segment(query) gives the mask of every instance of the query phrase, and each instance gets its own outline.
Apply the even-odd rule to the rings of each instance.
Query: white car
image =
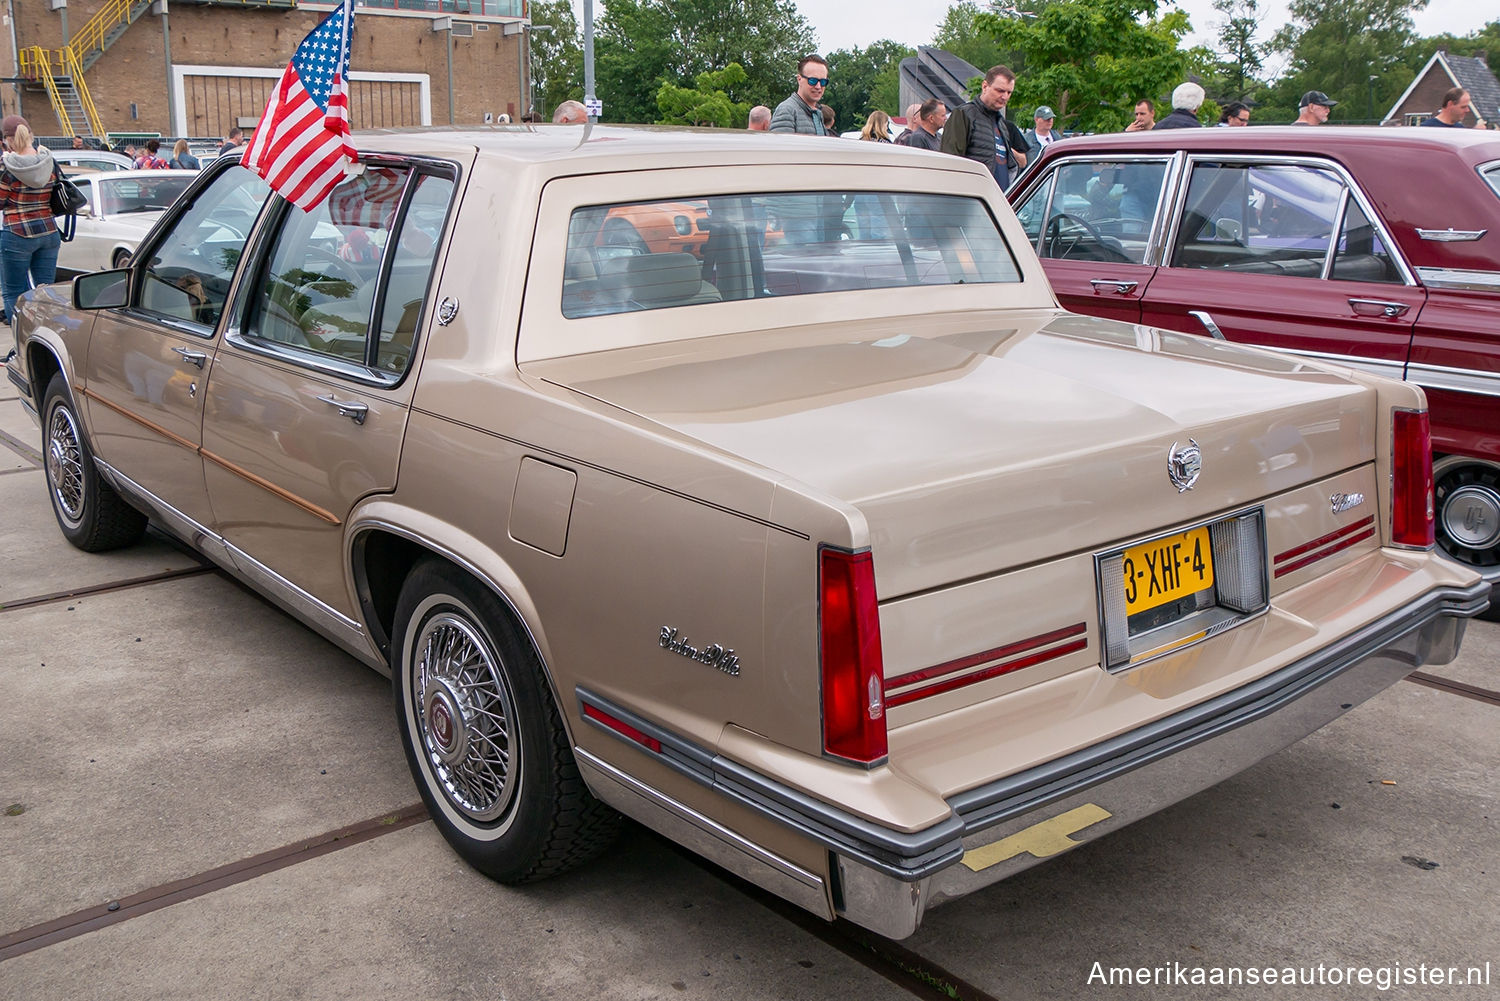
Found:
[[[55,161],[71,178],[75,170],[89,170],[105,172],[113,172],[133,169],[133,161],[125,155],[106,150],[87,149],[51,150]]]
[[[88,205],[78,214],[74,239],[63,243],[59,254],[58,269],[78,273],[125,266],[141,240],[162,214],[196,179],[198,172],[187,170],[129,170],[103,173],[81,173],[70,178],[86,196]]]

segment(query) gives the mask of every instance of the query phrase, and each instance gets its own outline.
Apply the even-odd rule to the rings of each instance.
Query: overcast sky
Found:
[[[865,46],[884,37],[912,45],[928,44],[950,5],[950,0],[794,0],[802,14],[812,24],[820,44],[825,51]],[[1431,0],[1427,8],[1413,16],[1416,29],[1421,36],[1449,32],[1460,36],[1481,28],[1500,14],[1491,2],[1483,0]],[[1195,29],[1188,42],[1211,44],[1215,33],[1212,24],[1223,17],[1212,8],[1211,0],[1182,0],[1177,4],[1187,11]],[[1287,7],[1279,0],[1270,0],[1265,6],[1269,13],[1262,27],[1267,38],[1287,19]],[[1022,0],[1016,5],[1024,10],[1027,4]]]

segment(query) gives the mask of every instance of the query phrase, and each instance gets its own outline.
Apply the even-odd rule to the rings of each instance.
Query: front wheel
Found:
[[[49,495],[58,525],[70,543],[83,551],[100,552],[129,546],[141,539],[147,524],[147,517],[124,502],[114,490],[100,477],[65,379],[59,372],[50,381],[43,400],[43,419],[45,474]]]
[[[492,593],[449,564],[434,559],[417,565],[404,584],[397,607],[391,657],[395,710],[408,763],[430,815],[450,845],[471,865],[500,882],[516,883],[545,878],[573,868],[606,849],[618,829],[619,815],[593,798],[578,773],[569,742],[538,657],[514,627],[512,617]]]
[[[116,269],[128,268],[132,259],[132,255],[130,251],[122,248],[115,251],[112,258],[112,267]]]

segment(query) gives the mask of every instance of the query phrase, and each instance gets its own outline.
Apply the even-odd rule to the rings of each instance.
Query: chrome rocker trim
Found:
[[[663,743],[660,755],[631,742],[639,751],[828,847],[835,859],[833,898],[838,915],[888,937],[903,938],[915,932],[927,908],[967,894],[1151,814],[1226,779],[1299,740],[1423,666],[1446,663],[1456,657],[1468,620],[1488,607],[1490,584],[1482,581],[1467,588],[1440,588],[1304,659],[1238,689],[1058,760],[951,797],[952,816],[920,832],[898,832],[856,817],[697,746],[581,688],[576,691],[580,702],[608,713]],[[630,739],[585,716],[585,722],[624,741]]]

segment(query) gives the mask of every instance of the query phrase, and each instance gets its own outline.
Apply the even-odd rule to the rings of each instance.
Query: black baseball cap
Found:
[[[1310,105],[1315,104],[1322,105],[1329,108],[1335,107],[1338,102],[1331,99],[1324,93],[1320,91],[1314,90],[1307,92],[1302,96],[1299,107],[1304,108]]]

